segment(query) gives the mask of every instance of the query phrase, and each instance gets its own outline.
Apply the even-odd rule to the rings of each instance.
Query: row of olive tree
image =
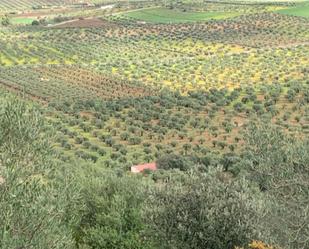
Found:
[[[285,248],[308,248],[308,151],[308,141],[288,138],[276,128],[263,125],[250,126],[248,130],[246,151],[232,164],[233,174],[223,165],[232,158],[216,158],[216,163],[211,163],[211,158],[204,157],[202,163],[210,167],[200,167],[200,162],[187,159],[183,164],[179,158],[173,157],[169,162],[161,161],[160,177],[145,177],[141,175],[132,175],[119,169],[107,169],[91,163],[78,161],[59,164],[49,145],[47,134],[39,112],[19,101],[3,99],[0,106],[0,148],[1,152],[0,165],[0,248],[35,248],[124,249],[140,248],[159,249],[190,248],[232,249],[236,246],[244,246],[254,239],[281,245]]]
[[[96,168],[91,175],[88,167],[77,175],[85,175],[82,186],[84,197],[87,202],[84,223],[78,228],[85,233],[78,233],[79,242],[92,248],[194,248],[231,249],[237,246],[245,246],[252,239],[259,240],[278,245],[284,248],[308,248],[308,178],[309,144],[307,138],[297,139],[289,137],[279,129],[269,125],[260,124],[249,126],[246,136],[247,140],[247,146],[245,150],[239,157],[205,158],[199,161],[188,157],[179,157],[171,155],[170,159],[164,158],[157,162],[161,169],[150,177],[128,175],[122,171],[108,170]],[[225,167],[225,163],[231,163],[231,171]],[[92,183],[88,181],[94,179]]]

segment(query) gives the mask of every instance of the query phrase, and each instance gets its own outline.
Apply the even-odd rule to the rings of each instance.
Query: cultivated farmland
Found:
[[[1,37],[0,67],[1,87],[48,106],[47,117],[52,126],[57,127],[59,138],[54,142],[58,151],[65,157],[78,157],[127,162],[127,165],[155,160],[168,151],[175,153],[203,152],[209,150],[234,151],[242,147],[241,129],[252,119],[265,118],[280,126],[291,134],[307,134],[308,124],[308,107],[309,23],[306,18],[275,13],[280,9],[298,8],[282,4],[245,5],[212,3],[201,8],[198,4],[187,3],[182,6],[154,7],[134,10],[134,6],[120,6],[118,11],[108,12],[98,12],[103,16],[83,16],[51,25],[14,25],[19,19],[13,17],[11,26],[4,26],[0,29]]]
[[[308,163],[309,159],[309,1],[263,0],[133,0],[2,0],[0,6],[0,249],[38,249],[217,249],[309,249]]]
[[[222,19],[236,16],[238,13],[231,12],[227,13],[223,12],[186,12],[178,10],[171,10],[164,8],[155,8],[151,9],[132,11],[125,14],[126,17],[132,18],[141,21],[149,22],[154,23],[179,23],[196,22],[209,20],[214,19]]]
[[[305,3],[300,3],[290,7],[284,8],[280,10],[278,10],[278,13],[290,15],[294,16],[305,17],[309,18],[309,3],[307,2],[303,2]]]

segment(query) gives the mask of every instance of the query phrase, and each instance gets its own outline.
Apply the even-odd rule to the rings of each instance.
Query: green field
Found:
[[[125,13],[124,16],[143,21],[154,23],[182,23],[195,22],[204,21],[212,19],[223,19],[233,17],[239,14],[235,12],[226,13],[220,12],[184,12],[180,10],[175,10],[163,8],[154,8],[150,9],[144,9]]]
[[[36,19],[29,18],[19,17],[15,17],[11,19],[12,24],[30,24]]]
[[[304,6],[299,6],[285,9],[279,10],[278,13],[284,14],[297,16],[304,17],[309,17],[309,5],[302,5]]]

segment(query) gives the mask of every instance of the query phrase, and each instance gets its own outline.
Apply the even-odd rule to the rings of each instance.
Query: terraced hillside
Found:
[[[36,8],[37,6],[37,8],[46,6],[59,6],[64,4],[68,4],[77,3],[80,1],[68,0],[64,1],[58,0],[2,0],[0,4],[0,11],[13,10],[18,10]]]
[[[289,5],[260,5],[256,7],[244,5],[210,3],[200,12],[196,12],[197,5],[183,5],[190,9],[183,15],[177,4],[171,9],[161,7],[142,10],[129,10],[102,16],[75,19],[49,27],[43,26],[10,26],[0,28],[0,87],[49,107],[48,116],[52,126],[58,128],[58,137],[54,144],[64,158],[78,157],[116,161],[120,160],[136,163],[154,160],[166,152],[202,154],[209,149],[228,152],[241,149],[243,140],[241,131],[251,120],[262,119],[270,121],[290,133],[301,137],[308,134],[309,20],[305,18],[277,13],[278,8],[289,8]],[[186,20],[197,13],[200,18],[207,10],[211,13],[225,13],[227,18]],[[157,16],[153,19],[155,13],[171,13],[179,18],[173,23],[166,22],[166,17]],[[143,19],[148,13],[151,20]]]
[[[13,11],[23,10],[40,9],[46,9],[64,6],[83,7],[91,6],[95,4],[107,4],[113,2],[117,2],[119,1],[99,0],[1,0],[0,3],[0,13],[2,12]]]
[[[197,249],[309,249],[309,31],[308,0],[59,0],[0,0],[0,249]]]
[[[200,155],[210,150],[226,153],[241,150],[243,142],[242,131],[252,120],[262,120],[275,124],[286,132],[301,137],[308,134],[309,20],[305,18],[277,13],[278,8],[289,8],[291,5],[246,5],[209,3],[198,13],[196,4],[186,5],[179,9],[178,3],[172,8],[146,8],[142,10],[125,9],[114,13],[99,12],[100,16],[77,16],[70,21],[51,26],[13,25],[0,28],[0,85],[3,90],[8,90],[47,107],[46,115],[51,125],[58,131],[55,146],[64,159],[79,157],[95,161],[103,160],[112,164],[119,161],[129,164],[155,160],[165,153],[195,154]],[[207,13],[225,13],[227,18],[212,19],[194,18],[188,22],[186,18]],[[169,13],[168,18],[176,17],[175,22],[157,22],[153,15],[159,11],[162,15]],[[183,16],[183,8],[189,8]],[[143,18],[149,13],[150,20]]]

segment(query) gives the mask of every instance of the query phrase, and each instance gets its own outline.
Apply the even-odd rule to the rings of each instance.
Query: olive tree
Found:
[[[266,209],[266,202],[264,201],[260,191],[243,178],[239,179],[232,179],[228,174],[216,169],[212,168],[206,173],[199,173],[195,171],[173,173],[179,175],[172,175],[171,172],[169,178],[171,180],[154,188],[150,191],[145,210],[145,221],[149,226],[151,236],[156,243],[157,248],[171,249],[175,248],[185,248],[196,249],[200,248],[211,249],[231,249],[238,245],[245,245],[252,239],[266,238],[262,235],[267,234],[267,229],[261,229],[261,220]]]
[[[77,192],[72,183],[72,177],[66,169],[61,167],[50,157],[51,151],[47,140],[43,138],[42,134],[44,123],[37,110],[28,106],[24,103],[18,100],[13,100],[3,97],[0,106],[0,215],[0,248],[6,249],[25,248],[41,249],[42,248],[73,248],[74,243],[72,238],[71,229],[75,224],[76,220],[75,212],[71,212],[71,208],[78,199]]]
[[[74,167],[78,173],[78,182],[80,186],[83,199],[84,207],[81,217],[81,221],[75,232],[75,238],[79,249],[80,248],[105,249],[147,249],[151,245],[144,239],[143,234],[144,226],[141,214],[142,207],[145,197],[145,191],[148,185],[140,176],[129,176],[118,170],[114,170],[102,169],[101,165],[94,165],[82,164],[80,168],[80,163]]]
[[[309,140],[305,137],[296,139],[290,136],[280,129],[269,124],[261,123],[256,124],[251,124],[245,137],[247,146],[245,159],[243,161],[243,168],[248,170],[248,177],[259,184],[260,188],[264,193],[273,203],[273,208],[268,218],[269,224],[267,225],[273,229],[273,237],[283,246],[290,248],[304,249],[309,247],[309,170]]]

